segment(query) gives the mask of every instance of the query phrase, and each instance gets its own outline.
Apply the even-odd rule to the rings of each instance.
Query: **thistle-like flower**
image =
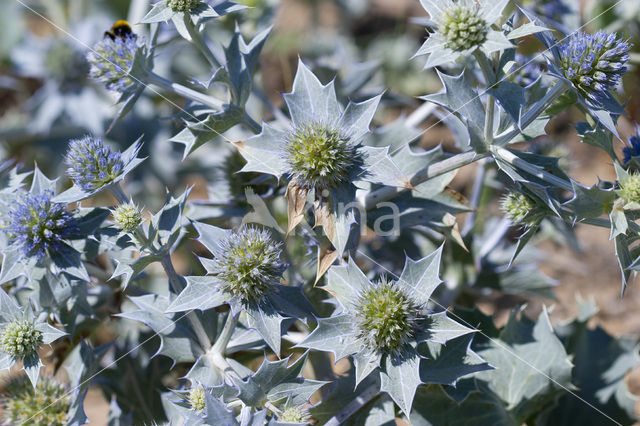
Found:
[[[493,0],[421,0],[422,5],[437,25],[436,31],[432,33],[414,56],[429,55],[424,68],[430,68],[464,58],[478,49],[482,50],[485,54],[509,48],[513,46],[502,31],[495,30],[491,27],[500,19],[505,2],[500,3],[503,8],[498,8]]]
[[[282,275],[286,269],[286,264],[280,260],[281,245],[273,241],[268,232],[251,227],[244,227],[239,230],[231,233],[223,240],[219,242],[219,249],[214,255],[212,271],[217,275],[222,291],[238,298],[242,303],[247,304],[259,302],[274,286],[279,284]]]
[[[355,303],[354,314],[358,331],[357,336],[368,349],[384,354],[399,355],[414,334],[420,309],[408,294],[393,281],[383,280],[363,290]]]
[[[188,12],[192,10],[196,5],[200,3],[200,0],[168,0],[166,5],[175,12]]]
[[[3,424],[11,425],[28,424],[32,425],[63,426],[67,425],[70,418],[70,410],[72,403],[71,394],[65,386],[50,378],[45,377],[36,384],[35,390],[25,379],[18,379],[7,386],[8,393],[2,397],[3,419]]]
[[[76,222],[71,213],[67,212],[67,205],[50,201],[53,195],[52,191],[46,191],[40,194],[34,194],[28,193],[16,202],[17,204],[9,214],[10,219],[5,231],[9,236],[11,242],[21,248],[25,256],[41,259],[48,251],[61,249],[65,239],[72,236],[77,227]]]
[[[188,397],[188,401],[190,405],[190,409],[194,411],[199,413],[205,410],[205,391],[203,386],[199,385],[192,388],[189,393]]]
[[[86,191],[94,191],[114,181],[120,174],[123,170],[124,166],[121,153],[118,151],[112,152],[110,147],[106,146],[101,139],[86,136],[85,138],[70,141],[69,148],[66,155],[67,173],[69,177],[73,180],[74,184]]]
[[[113,38],[105,37],[94,46],[92,51],[88,53],[87,58],[91,66],[90,72],[90,76],[104,84],[108,90],[123,93],[127,92],[136,87],[139,83],[130,77],[129,73],[133,65],[136,53],[142,46],[141,42],[135,34],[131,34]]]
[[[527,218],[530,217],[536,206],[534,201],[527,196],[523,194],[515,192],[510,192],[503,197],[500,202],[500,209],[504,212],[505,216],[515,223],[526,223],[528,222]]]
[[[337,299],[339,306],[332,317],[318,319],[318,325],[298,347],[334,352],[336,361],[350,355],[354,361],[356,373],[356,386],[370,374],[381,376],[381,391],[387,392],[406,414],[410,412],[414,393],[420,382],[422,359],[426,355],[419,349],[424,342],[433,347],[440,345],[440,357],[446,359],[446,341],[468,334],[471,330],[447,317],[446,312],[432,313],[426,309],[432,293],[441,282],[438,276],[438,267],[441,253],[440,249],[425,258],[415,261],[407,258],[403,272],[397,281],[371,282],[350,258],[346,266],[333,266],[329,269],[326,290]],[[488,367],[479,365],[477,371],[482,371]],[[467,349],[468,356],[477,356]],[[470,373],[466,370],[462,375]]]
[[[309,188],[332,188],[341,183],[349,182],[350,177],[354,175],[354,168],[358,168],[362,163],[362,153],[358,152],[357,147],[350,143],[348,136],[342,135],[340,130],[324,124],[312,122],[300,126],[289,133],[286,149],[286,160],[291,176],[298,186]]]
[[[43,333],[35,327],[34,323],[25,319],[23,320],[15,320],[5,325],[0,336],[0,344],[2,351],[10,355],[15,358],[24,358],[34,355],[43,341]]]
[[[288,406],[285,406],[281,413],[278,417],[278,422],[303,423],[307,424],[311,418],[310,414],[308,410],[300,406],[288,404]]]
[[[640,203],[640,174],[636,173],[632,173],[623,179],[620,179],[619,184],[620,188],[617,192],[620,197],[627,203]]]
[[[628,41],[617,37],[616,33],[608,34],[602,30],[595,34],[575,33],[562,43],[559,50],[559,58],[561,70],[564,76],[571,81],[576,90],[584,97],[598,103],[608,96],[608,91],[619,84],[623,75],[627,70],[627,64],[630,58],[629,53],[630,45]]]
[[[142,216],[140,210],[132,203],[127,204],[120,204],[113,212],[114,223],[117,228],[127,233],[133,233],[142,222]]]
[[[187,286],[166,309],[167,312],[182,312],[195,309],[207,310],[227,303],[230,308],[229,315],[236,318],[242,311],[246,312],[247,326],[256,330],[274,352],[279,354],[281,342],[280,325],[285,318],[296,318],[306,321],[315,310],[303,295],[300,287],[280,284],[287,265],[280,259],[281,245],[273,240],[267,231],[245,226],[236,231],[227,230],[197,222],[193,223],[200,236],[200,240],[213,255],[213,259],[200,259],[207,272],[207,276],[186,277]]]
[[[480,45],[486,41],[489,26],[480,13],[479,8],[474,5],[456,5],[449,7],[439,19],[439,24],[438,28],[446,42],[445,46],[450,49],[456,51],[463,51],[472,49]]]

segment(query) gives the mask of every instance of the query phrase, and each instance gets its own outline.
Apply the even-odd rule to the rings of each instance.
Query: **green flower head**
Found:
[[[219,243],[219,250],[215,253],[213,269],[220,281],[222,291],[239,298],[244,304],[259,302],[273,287],[279,283],[286,266],[280,259],[281,250],[280,245],[271,239],[270,234],[266,231],[251,227],[244,227],[239,230],[231,233],[224,240]]]
[[[506,217],[516,223],[527,223],[529,218],[536,206],[534,202],[528,196],[519,193],[511,192],[506,195],[501,199],[500,206]]]
[[[168,7],[175,12],[188,12],[194,9],[199,2],[200,4],[200,0],[168,0],[167,3]]]
[[[620,188],[617,192],[620,197],[627,203],[640,203],[640,174],[634,173],[627,176],[629,178],[621,179],[619,183],[620,184]]]
[[[382,280],[361,292],[358,299],[354,310],[357,328],[357,338],[363,342],[365,346],[376,352],[396,355],[401,352],[414,334],[420,308],[410,296],[393,281]]]
[[[14,320],[6,325],[0,337],[0,345],[4,352],[16,358],[24,358],[36,354],[39,347],[43,340],[43,336],[41,331],[37,330],[33,322],[26,320]]]
[[[4,396],[2,400],[4,425],[28,425],[64,426],[68,423],[71,404],[71,394],[65,386],[52,379],[46,377],[39,380],[35,389],[26,380],[20,379],[8,385],[8,394]]]
[[[446,42],[445,46],[450,49],[456,51],[464,51],[481,45],[486,41],[488,32],[488,24],[479,13],[478,8],[455,5],[445,11],[445,13],[440,17],[439,28]]]
[[[138,208],[132,203],[119,205],[113,212],[114,222],[116,227],[124,232],[129,233],[133,233],[142,222],[142,217]]]
[[[302,423],[308,423],[311,417],[307,409],[294,405],[289,406],[285,407],[281,414],[277,417],[279,422]]]
[[[356,147],[351,144],[348,137],[343,135],[340,131],[329,126],[318,123],[308,123],[292,130],[289,135],[286,151],[286,160],[290,173],[297,184],[303,187],[333,188],[342,183],[348,182],[352,171],[361,161]]]
[[[192,410],[196,412],[200,412],[204,411],[205,407],[205,392],[202,386],[198,385],[198,386],[192,388],[189,393],[188,397],[188,401]]]

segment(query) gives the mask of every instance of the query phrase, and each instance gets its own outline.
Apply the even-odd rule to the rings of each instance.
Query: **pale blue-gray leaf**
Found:
[[[385,366],[381,370],[381,392],[387,392],[408,418],[411,411],[412,406],[417,387],[422,383],[419,372],[420,366],[420,358],[413,348],[402,355],[401,359],[393,359],[389,356],[386,360]]]
[[[364,289],[368,288],[372,284],[369,280],[355,263],[351,257],[345,266],[333,266],[329,269],[328,274],[327,285],[322,288],[331,293],[347,310],[357,300],[358,296]]]
[[[405,258],[405,265],[397,284],[404,288],[420,306],[426,305],[430,298],[433,292],[442,282],[439,276],[440,263],[442,252],[442,246],[432,253],[417,261],[413,260],[407,256]]]
[[[285,159],[285,146],[288,136],[287,132],[272,127],[266,124],[263,124],[261,133],[242,142],[237,142],[234,144],[247,163],[241,170],[244,172],[258,172],[270,174],[280,178],[288,169]]]
[[[37,323],[35,327],[38,331],[42,332],[43,342],[45,344],[49,344],[63,336],[68,334],[52,326],[47,323]]]
[[[228,301],[228,296],[217,289],[217,281],[215,277],[207,276],[187,276],[185,278],[187,285],[184,289],[167,308],[166,312],[182,312],[197,309],[204,311],[222,305]]]
[[[338,315],[333,317],[319,319],[317,328],[312,331],[298,346],[322,351],[334,353],[336,361],[352,354],[362,351],[363,347],[355,338],[356,329],[354,319],[351,315]]]

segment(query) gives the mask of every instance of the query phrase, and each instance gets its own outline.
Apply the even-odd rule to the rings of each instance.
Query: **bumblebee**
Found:
[[[110,30],[104,33],[104,37],[108,37],[115,42],[116,37],[120,38],[124,40],[129,37],[136,37],[132,30],[128,22],[124,20],[117,20],[113,25]]]

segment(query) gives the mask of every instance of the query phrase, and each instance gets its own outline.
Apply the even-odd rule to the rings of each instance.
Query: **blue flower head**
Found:
[[[17,201],[17,205],[9,214],[9,223],[5,229],[13,245],[20,246],[25,256],[41,259],[50,250],[58,250],[63,247],[65,239],[71,236],[77,228],[77,224],[71,213],[67,212],[67,204],[52,202],[53,193],[49,190],[40,194],[33,194],[29,193],[22,199]]]
[[[627,166],[630,161],[635,157],[640,157],[640,133],[639,135],[633,136],[628,140],[629,146],[623,148],[623,166]]]
[[[608,96],[608,91],[619,84],[623,75],[627,70],[627,63],[629,59],[630,42],[617,37],[616,33],[608,34],[602,30],[595,34],[575,33],[562,43],[560,47],[560,66],[565,77],[572,82],[575,88],[586,98],[597,103]]]
[[[67,173],[69,177],[73,180],[74,184],[86,191],[94,191],[110,183],[120,175],[124,168],[124,164],[121,153],[118,151],[112,152],[110,148],[103,143],[101,139],[88,136],[81,139],[70,141],[69,149],[66,155],[66,162],[68,166]]]
[[[121,37],[116,37],[113,39],[106,37],[95,45],[93,49],[86,57],[91,65],[90,76],[104,84],[108,90],[122,93],[126,92],[138,84],[128,74],[132,67],[137,50],[141,47],[141,43],[135,33]]]

